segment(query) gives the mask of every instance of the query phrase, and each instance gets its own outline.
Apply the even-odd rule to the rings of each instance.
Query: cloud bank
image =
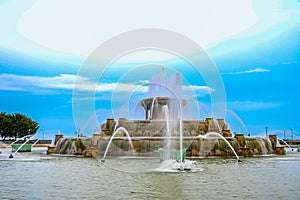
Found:
[[[9,91],[21,91],[35,93],[39,93],[46,90],[48,95],[51,91],[56,94],[59,90],[73,90],[76,86],[76,90],[84,92],[93,92],[93,91],[101,93],[102,92],[131,92],[135,91],[141,93],[147,93],[148,89],[148,81],[146,80],[137,81],[132,83],[99,83],[91,81],[90,79],[72,74],[60,74],[56,76],[46,77],[48,76],[28,76],[12,74],[2,73],[0,76],[0,90]],[[189,85],[189,86],[183,84],[182,89],[184,95],[190,95],[195,94],[198,96],[202,96],[213,93],[214,89],[207,86]]]

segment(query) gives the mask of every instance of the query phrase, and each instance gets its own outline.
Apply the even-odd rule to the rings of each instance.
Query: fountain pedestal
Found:
[[[172,110],[172,112],[174,116],[178,116],[179,110],[177,99],[165,96],[157,96],[159,97],[154,97],[142,99],[140,103],[145,110],[145,118],[146,120],[150,119],[154,120],[157,119],[161,119],[159,120],[165,119],[166,116],[163,116],[162,113],[162,107],[166,105],[170,108],[170,107],[174,108]],[[182,107],[183,107],[187,104],[186,100],[181,100]],[[172,104],[178,105],[176,106],[172,106]],[[149,115],[150,113],[150,117]]]

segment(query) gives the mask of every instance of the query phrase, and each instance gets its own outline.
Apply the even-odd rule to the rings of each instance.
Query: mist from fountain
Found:
[[[114,127],[113,132],[113,133],[116,132],[117,129],[119,125],[119,121],[118,119]]]
[[[272,150],[273,148],[273,147],[272,143],[269,138],[266,138],[266,141],[269,147],[271,147]]]
[[[180,125],[179,129],[180,131],[180,135],[179,133],[180,137],[180,165],[182,166],[179,166],[181,170],[185,168],[188,169],[190,169],[191,166],[188,166],[191,164],[187,163],[186,166],[183,166],[183,150],[182,152],[183,148],[183,120],[182,118],[183,114],[182,103],[180,99],[179,103],[180,117],[179,125]]]
[[[168,106],[166,105],[164,105],[162,109],[162,113],[164,114],[164,117],[166,121],[166,137],[167,137],[164,142],[165,144],[164,146],[166,150],[165,153],[166,151],[166,157],[169,158],[170,158],[171,142],[171,138],[172,134],[171,136],[170,126],[170,122]]]
[[[197,102],[197,103],[199,107],[200,113],[201,115],[201,109],[203,114],[203,116],[201,117],[200,115],[200,118],[202,118],[212,117],[212,111],[210,107],[206,104],[205,103]]]
[[[153,97],[152,102],[150,114],[150,119],[153,119],[153,115],[155,108],[155,107],[157,104],[158,103],[155,104],[156,101],[157,103],[157,97]]]
[[[143,112],[143,109],[142,102],[139,102],[136,106],[134,111],[133,118],[134,119],[139,119],[142,118],[138,115]]]
[[[101,160],[101,162],[105,162],[106,154],[107,156],[108,151],[113,139],[114,139],[116,135],[119,131],[123,131],[126,135],[128,138],[128,140],[132,150],[134,150],[134,146],[133,146],[131,138],[127,130],[123,127],[118,127],[116,131],[114,131],[108,143],[104,154]]]
[[[94,134],[101,134],[102,130],[101,124],[97,126],[94,132]]]
[[[180,157],[176,164],[172,164],[172,167],[178,170],[189,170],[192,165],[189,160],[184,160],[183,155],[183,109],[182,98],[181,77],[179,73],[175,75],[170,75],[170,79],[167,76],[164,68],[162,68],[162,74],[157,76],[151,76],[148,90],[149,96],[153,97],[152,98],[151,113],[151,119],[153,119],[153,112],[157,113],[158,105],[158,101],[157,97],[168,97],[168,101],[167,105],[162,106],[162,112],[165,116],[160,116],[159,118],[166,121],[167,130],[166,135],[167,141],[164,143],[171,144],[170,138],[175,130],[175,125],[179,120],[179,151]],[[166,145],[167,149],[165,151],[170,152],[171,145]]]
[[[217,142],[218,144],[218,138],[209,138],[209,139],[204,136],[206,135],[198,135],[197,138],[199,138],[204,139],[201,142],[201,148],[199,150],[199,156],[202,157],[207,157],[205,156],[210,155],[211,151],[215,145]]]
[[[195,161],[185,160],[181,163],[180,163],[175,160],[170,159],[162,162],[158,168],[153,170],[153,171],[164,172],[183,172],[187,171],[192,172],[197,172],[202,171],[204,170],[197,166],[197,162]]]
[[[175,75],[171,74],[169,80],[167,76],[164,68],[162,68],[162,74],[155,76],[150,77],[150,80],[148,89],[148,93],[150,97],[165,96],[172,97],[175,95],[174,94],[179,97],[181,97],[181,78],[179,73],[178,73]]]

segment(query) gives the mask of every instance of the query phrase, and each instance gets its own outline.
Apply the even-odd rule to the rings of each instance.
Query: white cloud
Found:
[[[0,80],[1,84],[0,89],[3,90],[27,91],[31,91],[32,87],[41,88],[64,89],[73,89],[74,83],[76,77],[75,75],[67,74],[61,74],[57,76],[52,77],[32,76],[28,76],[11,74],[7,74],[3,73],[5,74],[0,74]]]
[[[59,90],[73,90],[75,86],[77,90],[82,91],[89,91],[87,92],[96,91],[101,93],[110,92],[133,92],[145,94],[148,92],[148,80],[143,80],[137,81],[133,83],[100,83],[94,82],[87,78],[70,74],[62,74],[55,76],[50,77],[42,76],[30,76],[11,74],[7,74],[3,73],[5,74],[0,74],[0,83],[1,81],[0,90],[20,91],[35,92],[48,91],[45,93],[53,92]],[[193,95],[202,96],[210,94],[214,91],[214,89],[206,86],[190,85],[182,85],[182,92],[184,96],[189,96]]]
[[[257,73],[270,72],[271,70],[263,68],[257,67],[258,68],[247,70],[235,72],[227,72],[221,74],[242,74]]]
[[[129,92],[136,89],[138,85],[130,83],[100,83],[98,86],[98,83],[94,82],[87,78],[70,74],[61,74],[57,76],[48,77],[44,76],[29,76],[10,74],[0,74],[0,83],[1,81],[0,90],[27,91],[32,92],[36,91],[40,91],[40,88],[49,89],[60,89],[73,90],[75,86],[77,90],[82,91],[95,91],[95,88],[99,92],[112,92],[115,88],[119,92]],[[138,91],[145,91],[148,89],[144,86],[139,86]]]
[[[98,85],[97,90],[99,92],[109,92],[115,90],[117,90],[114,92],[130,92],[134,91],[143,92],[147,92],[147,86],[139,85],[131,83],[102,83]]]

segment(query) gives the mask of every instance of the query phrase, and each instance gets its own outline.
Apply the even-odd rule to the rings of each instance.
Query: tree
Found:
[[[10,120],[8,116],[5,112],[1,112],[0,115],[0,134],[2,138],[4,138],[9,137],[9,133],[8,128],[9,130],[9,124],[10,124],[9,122]]]
[[[39,127],[37,122],[34,121],[30,118],[22,114],[18,113],[12,114],[8,114],[4,112],[0,112],[0,133],[2,138],[10,138],[14,137],[15,139],[18,138],[25,137],[23,136],[35,134]]]

